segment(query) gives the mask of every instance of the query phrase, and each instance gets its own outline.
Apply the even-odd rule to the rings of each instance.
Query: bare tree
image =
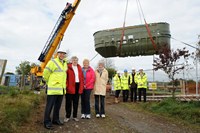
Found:
[[[158,70],[160,69],[164,71],[172,81],[173,85],[172,94],[173,98],[175,95],[176,86],[176,82],[175,75],[177,74],[182,70],[184,69],[186,63],[187,65],[188,63],[188,59],[190,55],[189,51],[185,48],[181,49],[177,49],[176,51],[170,49],[166,47],[164,47],[159,53],[159,57],[154,59],[153,66],[154,66],[154,70]],[[179,62],[183,61],[182,62],[182,63]]]
[[[100,62],[104,62],[105,66],[105,68],[115,68],[115,65],[113,60],[111,59],[104,58],[100,59]]]
[[[197,47],[195,55],[195,60],[196,60],[200,61],[200,39],[199,42],[197,43]],[[200,38],[200,36],[198,37]]]
[[[197,52],[196,50],[196,56],[200,61],[200,40],[199,40],[197,44],[197,50],[196,48]],[[200,39],[200,35],[197,37]]]
[[[105,68],[115,68],[115,65],[113,60],[111,59],[104,58],[106,59],[104,59],[105,63]]]

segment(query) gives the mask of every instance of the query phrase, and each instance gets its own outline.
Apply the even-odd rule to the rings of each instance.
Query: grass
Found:
[[[0,94],[5,94],[12,93],[14,91],[18,90],[20,88],[16,87],[12,87],[4,86],[0,86]]]
[[[44,95],[35,95],[32,91],[28,90],[24,90],[20,91],[19,89],[9,88],[8,87],[6,91],[1,87],[1,91],[2,89],[5,93],[0,95],[0,107],[1,105],[0,112],[0,132],[8,133],[15,132],[16,132],[19,127],[25,122],[27,122],[28,119],[32,111],[33,111],[37,108],[41,101],[44,101]]]
[[[176,119],[180,119],[188,122],[189,123],[194,124],[200,126],[200,102],[194,102],[196,101],[190,102],[181,102],[176,100],[172,98],[168,98],[158,103],[150,103],[141,104],[141,107],[144,109],[158,114],[167,116],[172,117]]]

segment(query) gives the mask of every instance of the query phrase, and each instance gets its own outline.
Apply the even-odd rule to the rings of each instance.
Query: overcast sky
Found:
[[[31,62],[39,63],[37,60],[60,14],[64,8],[67,1],[65,0],[0,0],[0,59],[7,59],[8,61],[6,71],[15,72],[15,67],[19,65],[23,61],[27,60]],[[93,33],[100,30],[111,28],[122,27],[123,23],[126,1],[128,0],[82,0],[71,23],[66,31],[61,47],[70,51],[70,56],[75,55],[79,58],[79,62],[81,65],[84,58],[92,59],[97,54],[94,47],[94,42]],[[140,0],[147,23],[166,22],[170,24],[170,29],[172,37],[190,44],[194,46],[198,43],[198,36],[200,33],[200,20],[199,16],[200,12],[200,0]],[[126,68],[130,71],[132,67],[147,69],[152,69],[152,56],[140,56],[138,57],[116,58],[111,58],[114,62],[117,69],[122,71]],[[138,12],[136,0],[129,0],[126,23],[126,26],[131,26],[141,24],[140,18]],[[186,46],[177,41],[171,40],[171,46],[173,49],[187,47],[190,51],[194,51],[194,49]],[[156,72],[156,80],[160,79],[164,80],[166,76],[160,72]],[[99,55],[90,63],[94,68],[97,63],[102,57]],[[152,71],[149,75],[150,79],[152,79]],[[73,3],[75,0],[69,0],[68,2]]]

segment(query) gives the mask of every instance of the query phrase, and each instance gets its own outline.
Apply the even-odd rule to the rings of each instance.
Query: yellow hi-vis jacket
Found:
[[[113,79],[114,81],[114,90],[121,90],[122,89],[121,84],[121,80],[118,75],[119,74],[116,74]]]
[[[63,93],[66,94],[66,80],[67,76],[66,72],[67,68],[67,63],[64,59],[63,62],[63,64],[57,56],[57,58],[50,60],[47,64],[44,70],[43,75],[44,80],[46,81],[48,86],[47,91],[47,95],[63,95]]]
[[[128,83],[130,75],[128,73],[127,76],[123,75],[121,79],[122,90],[129,90],[129,84]],[[130,82],[132,83],[132,79]]]
[[[145,73],[143,73],[141,77],[140,73],[136,73],[138,74],[135,76],[135,81],[137,85],[137,88],[146,88],[147,90],[147,77]]]

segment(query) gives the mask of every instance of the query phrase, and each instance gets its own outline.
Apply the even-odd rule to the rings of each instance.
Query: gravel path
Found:
[[[193,128],[181,122],[175,122],[167,118],[136,109],[137,105],[135,104],[143,104],[141,103],[124,103],[114,104],[113,101],[113,97],[111,96],[107,96],[106,101],[106,118],[95,118],[93,102],[93,99],[91,106],[92,104],[91,110],[92,108],[92,118],[90,119],[82,119],[78,122],[71,120],[67,123],[64,123],[64,126],[53,126],[56,128],[53,130],[48,130],[43,127],[42,120],[43,122],[44,105],[41,106],[33,115],[32,119],[26,124],[25,124],[19,132],[23,131],[27,132],[48,133],[200,133],[200,129]],[[64,118],[65,111],[64,106],[64,101],[63,104],[61,111],[61,116],[63,116],[59,119],[63,120]],[[78,116],[80,119],[80,107],[79,110]]]

